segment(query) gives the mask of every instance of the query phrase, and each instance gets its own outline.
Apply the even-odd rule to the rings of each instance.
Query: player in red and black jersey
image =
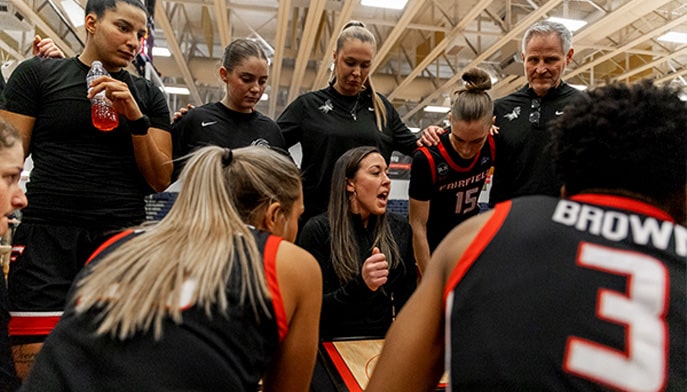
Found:
[[[552,151],[563,187],[561,199],[545,196],[522,197],[496,205],[495,209],[465,222],[447,236],[434,254],[421,285],[400,314],[391,329],[368,390],[420,391],[432,390],[445,368],[449,373],[450,387],[457,390],[568,390],[681,391],[687,388],[686,347],[686,317],[687,199],[687,104],[679,98],[678,91],[669,87],[656,87],[648,81],[630,86],[615,83],[586,93],[580,102],[554,122]]]
[[[439,145],[428,147],[421,147],[414,153],[409,188],[409,218],[413,231],[413,244],[416,261],[421,270],[425,269],[431,253],[445,236],[458,224],[479,213],[478,199],[495,157],[495,143],[489,132],[494,121],[493,114],[494,103],[486,91],[491,88],[491,78],[484,70],[472,69],[463,74],[462,78],[465,82],[465,88],[458,91],[449,116],[451,127],[440,138]]]
[[[304,210],[299,169],[289,158],[262,146],[247,147],[233,150],[213,146],[204,148],[193,154],[181,173],[182,189],[171,211],[157,224],[123,232],[104,244],[78,276],[63,317],[48,337],[23,388],[27,391],[90,390],[206,390],[256,391],[262,378],[264,391],[308,391],[316,354],[320,306],[322,286],[318,265],[312,256],[290,242],[296,238],[299,216]]]

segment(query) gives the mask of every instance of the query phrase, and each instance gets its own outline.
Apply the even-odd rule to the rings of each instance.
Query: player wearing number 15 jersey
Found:
[[[465,88],[456,92],[456,96],[449,117],[451,128],[441,136],[439,144],[431,147],[421,147],[414,153],[409,188],[409,218],[413,231],[413,244],[415,256],[420,269],[424,270],[431,254],[444,237],[461,222],[479,213],[478,199],[494,159],[495,142],[488,131],[493,123],[493,102],[487,92],[491,85],[491,77],[482,69],[471,69],[461,76],[465,82]]]
[[[445,369],[449,372],[450,388],[457,390],[561,390],[687,391],[686,319],[687,201],[687,103],[679,99],[678,91],[669,87],[656,87],[648,81],[630,86],[615,83],[586,93],[574,107],[570,107],[552,126],[554,164],[563,183],[562,199],[535,195],[497,204],[494,210],[469,220],[450,233],[437,249],[419,287],[387,334],[385,346],[367,390],[419,391],[432,389]]]

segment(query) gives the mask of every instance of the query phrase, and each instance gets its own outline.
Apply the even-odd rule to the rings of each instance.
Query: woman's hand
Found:
[[[172,120],[172,124],[173,123],[177,121],[183,117],[187,112],[195,107],[195,106],[189,103],[184,107],[179,108],[178,111],[174,112]]]
[[[440,127],[433,125],[426,127],[422,132],[422,136],[418,139],[417,144],[419,147],[426,146],[428,147],[436,145],[440,142],[440,136],[447,131]]]
[[[362,267],[362,271],[361,272],[363,280],[369,289],[374,292],[387,282],[389,272],[388,267],[388,263],[386,260],[386,256],[376,247],[372,250],[372,255],[366,259]]]
[[[33,55],[45,58],[64,58],[64,54],[55,44],[52,39],[48,38],[42,39],[38,34],[34,38],[32,45],[32,51]]]

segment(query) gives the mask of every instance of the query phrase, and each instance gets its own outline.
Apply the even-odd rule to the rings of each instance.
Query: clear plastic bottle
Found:
[[[90,99],[92,105],[91,112],[93,125],[98,129],[102,131],[109,131],[117,127],[119,123],[118,113],[113,107],[111,102],[105,95],[105,91],[103,90]],[[100,61],[94,60],[86,78],[86,80],[88,89],[90,90],[90,85],[92,81],[101,76],[109,76],[108,72],[107,72]]]

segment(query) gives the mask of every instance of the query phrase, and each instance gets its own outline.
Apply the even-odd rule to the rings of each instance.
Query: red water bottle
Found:
[[[103,90],[90,99],[92,105],[91,112],[93,125],[98,129],[102,131],[109,131],[117,127],[119,123],[118,114],[112,105],[111,101],[105,96],[105,91]],[[90,85],[92,81],[101,76],[109,76],[108,72],[107,72],[100,61],[94,60],[87,76],[87,87],[90,91]]]

